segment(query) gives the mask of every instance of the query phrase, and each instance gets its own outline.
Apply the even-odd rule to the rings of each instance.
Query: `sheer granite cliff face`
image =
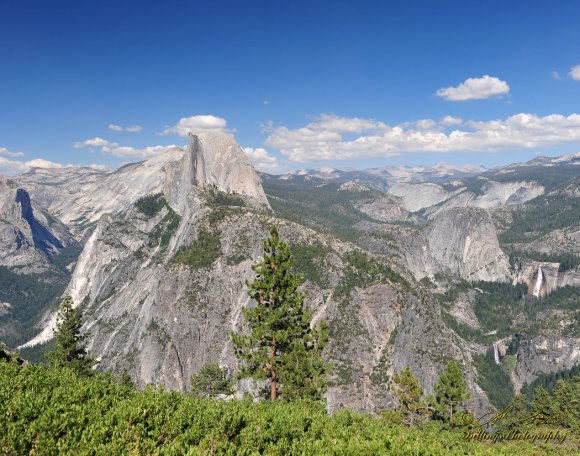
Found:
[[[247,198],[250,204],[269,209],[269,205],[260,183],[259,178],[242,149],[229,134],[215,132],[190,133],[188,146],[184,149],[176,147],[149,160],[124,166],[113,172],[104,172],[86,168],[42,170],[34,170],[17,177],[19,183],[30,191],[33,198],[38,198],[52,214],[68,225],[79,238],[86,234],[104,214],[112,214],[128,208],[139,198],[147,194],[163,193],[173,208],[183,216],[187,208],[187,195],[193,186],[201,188],[213,187],[226,193],[235,193]]]
[[[423,232],[421,236],[412,240],[406,251],[406,262],[409,269],[414,275],[416,279],[433,276],[438,273],[459,277],[469,281],[508,281],[510,275],[508,258],[500,247],[495,227],[490,215],[484,209],[470,208],[453,208],[438,215]]]
[[[147,236],[168,213],[163,211],[157,224],[151,225],[151,221],[132,226],[117,237],[115,233],[109,242],[101,242],[101,237],[122,220],[130,220],[135,213],[134,203],[141,197],[154,194],[163,194],[171,209],[183,220],[168,237],[168,245],[163,248],[163,260],[167,261],[182,246],[190,239],[199,221],[199,213],[203,212],[203,197],[206,190],[234,193],[242,198],[249,207],[268,211],[270,208],[256,173],[242,149],[229,135],[222,133],[199,133],[190,135],[187,150],[174,149],[147,161],[123,167],[113,173],[102,175],[90,184],[93,189],[83,189],[81,196],[64,192],[62,200],[54,199],[54,211],[67,211],[67,220],[76,222],[77,233],[83,233],[87,227],[95,226],[79,258],[68,289],[77,305],[101,285],[97,279],[106,275],[110,263],[136,251],[146,242],[138,235]],[[31,346],[51,339],[56,317],[54,312],[48,323],[36,337],[23,346]],[[116,270],[123,277],[127,271],[122,267]],[[118,245],[124,246],[121,250],[111,248]],[[36,190],[41,191],[43,185],[37,184]],[[142,280],[131,275],[131,280]],[[153,255],[162,255],[157,249]],[[91,290],[86,289],[87,284],[91,285]]]
[[[195,134],[190,134],[186,155],[193,158],[195,185],[202,188],[214,187],[223,192],[243,195],[249,197],[253,203],[259,207],[271,208],[261,185],[260,180],[251,163],[240,145],[236,143],[232,136],[221,133],[210,132]]]
[[[50,257],[71,243],[72,239],[66,227],[57,220],[50,216],[32,202],[28,193],[15,182],[0,175],[0,266],[5,266],[9,268],[19,268],[21,273],[41,272],[50,269]]]

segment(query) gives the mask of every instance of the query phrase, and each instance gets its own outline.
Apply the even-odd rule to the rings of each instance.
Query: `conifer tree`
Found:
[[[423,399],[424,392],[419,381],[414,375],[408,365],[404,370],[393,376],[394,394],[398,404],[397,409],[403,413],[404,417],[404,423],[412,427],[414,424],[423,420],[427,414],[428,409],[427,404]]]
[[[268,379],[269,396],[272,400],[280,397],[287,400],[303,397],[319,399],[326,388],[325,377],[330,367],[320,357],[328,338],[326,326],[322,324],[311,329],[312,312],[304,306],[304,293],[297,290],[301,282],[301,276],[293,272],[292,267],[294,259],[287,244],[280,239],[277,229],[273,226],[270,231],[270,236],[263,244],[263,260],[251,267],[257,276],[251,283],[247,282],[249,296],[256,302],[255,306],[242,309],[248,331],[241,334],[232,334],[232,340],[236,349],[236,353],[242,364],[238,377],[251,377],[255,379]]]
[[[226,371],[217,364],[213,363],[209,363],[204,365],[198,373],[192,376],[191,381],[191,394],[195,396],[210,397],[216,397],[221,394],[232,394],[232,386],[230,381],[226,377]]]
[[[560,413],[560,408],[551,395],[541,385],[534,390],[534,398],[530,405],[533,416],[537,418],[537,423],[550,424],[554,424],[557,420],[557,418]]]
[[[457,361],[451,360],[440,375],[434,387],[435,396],[431,400],[431,404],[435,412],[435,418],[441,419],[445,421],[452,422],[455,414],[464,404],[470,397],[467,388],[467,383],[463,375],[462,369]]]
[[[67,295],[61,304],[57,318],[57,325],[54,332],[55,336],[56,345],[53,351],[46,355],[49,365],[54,368],[68,368],[80,375],[90,375],[93,373],[92,368],[97,362],[88,355],[85,349],[85,341],[88,334],[81,331],[82,323],[82,315],[78,308],[74,309],[72,306],[73,302],[71,297]]]

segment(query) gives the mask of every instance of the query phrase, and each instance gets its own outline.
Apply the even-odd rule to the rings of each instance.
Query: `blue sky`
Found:
[[[162,153],[166,145],[185,145],[187,129],[219,129],[232,132],[260,169],[276,172],[307,167],[332,166],[430,165],[441,161],[492,166],[529,159],[539,154],[554,155],[580,151],[580,2],[563,0],[549,4],[544,1],[405,1],[171,1],[20,1],[0,4],[0,172],[15,173],[35,164],[51,166],[36,159],[58,163],[116,165]]]

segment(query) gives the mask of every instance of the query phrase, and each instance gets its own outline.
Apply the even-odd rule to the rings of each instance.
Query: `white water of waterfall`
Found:
[[[543,280],[543,272],[541,268],[542,267],[538,267],[537,278],[532,295],[536,297],[539,297],[541,287]]]
[[[496,364],[500,365],[499,353],[499,351],[498,347],[496,343],[493,344],[494,353],[494,357]]]

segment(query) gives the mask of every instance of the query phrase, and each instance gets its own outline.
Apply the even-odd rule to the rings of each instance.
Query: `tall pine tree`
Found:
[[[426,417],[428,408],[426,403],[423,399],[424,392],[419,381],[414,375],[408,366],[404,370],[393,376],[394,393],[397,403],[397,409],[403,413],[404,417],[404,423],[409,426],[413,426],[415,423],[420,422]]]
[[[434,387],[435,396],[431,400],[431,404],[435,412],[435,418],[441,419],[445,421],[452,422],[454,416],[458,410],[464,406],[465,402],[469,400],[470,396],[467,390],[467,382],[463,376],[463,372],[459,364],[456,360],[451,360],[440,375]]]
[[[88,355],[85,349],[85,339],[89,335],[81,331],[82,323],[82,316],[78,308],[72,308],[73,300],[68,294],[61,304],[57,318],[57,325],[55,329],[55,335],[56,345],[53,351],[46,355],[49,365],[54,368],[61,368],[66,367],[76,372],[80,375],[89,375],[93,373],[92,368],[97,362]]]
[[[301,282],[301,276],[293,272],[292,267],[294,259],[287,244],[282,241],[276,228],[272,226],[269,237],[263,244],[263,260],[251,267],[257,276],[251,283],[247,282],[249,296],[256,302],[256,306],[242,309],[248,331],[238,334],[231,334],[238,358],[243,361],[239,374],[240,378],[268,379],[269,396],[273,399],[280,397],[286,400],[301,398],[309,398],[320,399],[326,388],[325,378],[330,366],[321,359],[321,353],[328,339],[326,326],[322,324],[311,329],[312,312],[304,304],[304,293],[297,290]]]

